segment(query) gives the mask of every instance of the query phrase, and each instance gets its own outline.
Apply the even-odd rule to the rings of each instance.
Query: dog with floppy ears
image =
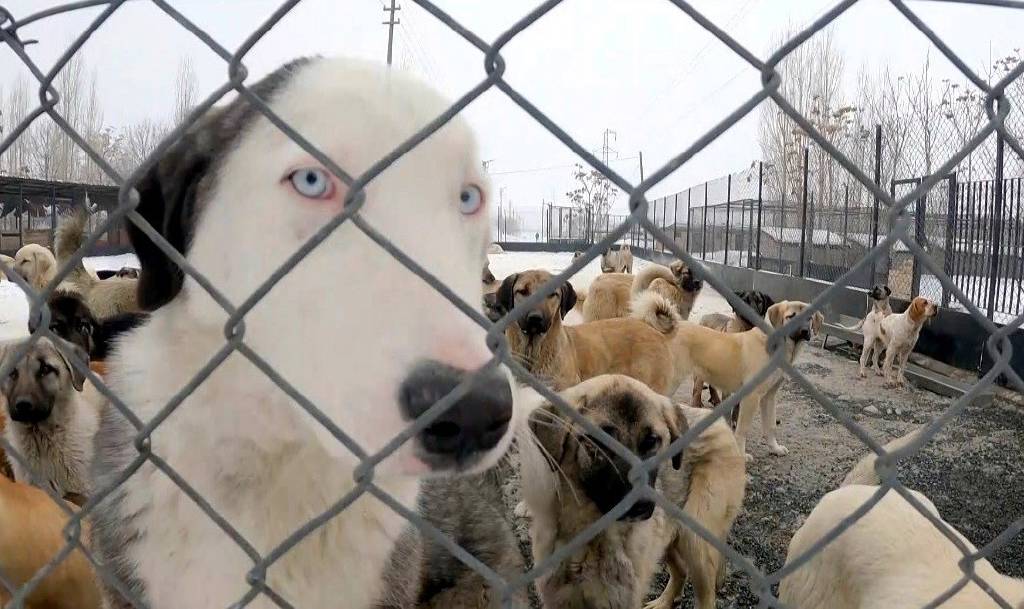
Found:
[[[422,477],[480,472],[495,463],[506,450],[523,411],[515,406],[508,370],[483,366],[492,359],[483,329],[348,220],[328,235],[244,315],[244,343],[250,358],[233,351],[154,429],[148,448],[166,462],[264,558],[302,527],[327,512],[356,489],[360,459],[337,435],[342,432],[368,456],[380,452],[415,419],[474,372],[472,385],[448,410],[370,469],[374,486],[414,511]],[[229,301],[240,305],[346,205],[349,188],[240,95],[224,106],[210,109],[149,170],[139,185],[139,214]],[[254,560],[165,474],[147,461],[97,507],[93,538],[103,561],[137,599],[153,609],[225,607],[248,597]],[[468,124],[456,115],[367,183],[360,218],[429,271],[463,301],[477,306],[488,235],[489,189]],[[293,61],[249,87],[277,116],[352,175],[360,175],[446,111],[450,103],[410,76],[359,60],[312,58]],[[151,421],[224,347],[228,313],[134,223],[128,233],[140,260],[139,302],[153,314],[147,322],[123,336],[107,366],[110,387],[144,421]],[[369,493],[360,493],[337,514],[281,554],[259,577],[284,601],[294,607],[365,609],[381,598],[382,571],[408,521]],[[96,485],[111,485],[138,455],[135,428],[108,407],[97,434]],[[251,360],[256,359],[295,389],[287,392]],[[263,609],[279,604],[259,593],[246,606]],[[295,400],[300,395],[320,411],[314,417]]]
[[[564,609],[600,607],[608,609],[637,609],[640,605],[663,558],[670,573],[670,580],[658,599],[646,606],[650,609],[668,609],[674,606],[688,578],[693,584],[698,609],[714,609],[716,589],[724,577],[725,565],[721,552],[646,497],[630,505],[618,520],[570,555],[537,583],[545,607]],[[561,417],[553,404],[534,411],[529,423],[536,442],[519,442],[522,467],[522,494],[533,517],[530,536],[536,565],[623,501],[633,488],[627,476],[631,465],[580,426]],[[649,473],[648,483],[717,538],[725,541],[741,506],[745,488],[745,462],[726,423],[719,418],[666,463]],[[705,410],[678,406],[633,378],[606,374],[586,381],[560,394],[583,418],[606,432],[641,459],[650,459],[666,449],[680,434],[709,414]]]
[[[885,344],[886,352],[883,368],[887,386],[902,386],[906,384],[905,369],[910,353],[914,350],[924,324],[937,315],[938,309],[936,304],[923,297],[918,296],[913,299],[905,312],[887,316],[881,321],[880,328],[881,341]],[[893,373],[893,362],[898,364],[898,370]]]
[[[878,284],[872,287],[868,294],[871,304],[871,308],[862,320],[852,327],[841,326],[845,329],[852,331],[861,330],[864,337],[862,353],[859,362],[859,376],[863,378],[867,377],[867,368],[873,354],[873,363],[879,375],[883,374],[879,362],[881,354],[885,347],[881,337],[881,321],[893,313],[890,301],[891,289],[887,286]]]

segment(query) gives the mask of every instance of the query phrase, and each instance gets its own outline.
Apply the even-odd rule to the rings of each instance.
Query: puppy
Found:
[[[287,393],[240,352],[228,356],[157,428],[150,445],[264,556],[356,488],[359,459],[321,420],[332,423],[370,456],[378,453],[430,407],[492,358],[483,330],[425,282],[413,279],[405,267],[351,221],[339,225],[244,315],[244,344],[295,390]],[[349,188],[277,128],[242,95],[212,109],[175,142],[137,185],[140,215],[233,303],[243,303],[291,256],[344,208]],[[227,607],[247,595],[253,561],[170,479],[148,462],[96,507],[93,536],[101,558],[147,608]],[[456,116],[368,183],[360,217],[467,303],[478,303],[492,195],[467,122]],[[450,103],[406,74],[358,60],[314,58],[295,60],[248,87],[284,121],[352,175],[359,176],[448,109]],[[144,420],[151,420],[224,346],[228,314],[138,227],[131,224],[128,233],[141,264],[138,296],[150,320],[123,336],[108,362],[110,387]],[[382,571],[408,522],[369,493],[365,493],[277,559],[266,573],[266,585],[293,607],[365,609],[381,598]],[[401,504],[414,510],[423,476],[478,473],[494,464],[506,450],[518,415],[507,370],[499,367],[476,373],[468,391],[435,420],[374,465],[373,484]],[[134,429],[110,407],[103,414],[97,439],[96,484],[110,485],[137,456]],[[318,407],[319,421],[292,398],[297,393]],[[264,595],[247,605],[255,609],[278,606]]]
[[[688,319],[694,303],[702,288],[703,282],[695,277],[692,271],[681,261],[675,261],[668,267],[657,265],[650,265],[639,271],[635,276],[622,273],[610,273],[599,276],[591,283],[583,309],[583,317],[586,322],[629,316],[631,301],[638,295],[646,291],[651,291],[659,294],[673,303],[682,319]]]
[[[525,568],[515,535],[507,518],[501,486],[506,478],[508,465],[502,464],[484,473],[470,476],[431,479],[425,482],[419,500],[419,513],[434,527],[506,580],[523,573]],[[455,557],[449,550],[429,536],[410,525],[397,542],[387,569],[384,573],[384,598],[376,607],[399,609],[488,609],[501,605],[500,589],[494,589],[484,577]],[[511,598],[512,606],[526,609],[529,605],[526,590]]]
[[[646,497],[636,500],[619,519],[539,579],[538,589],[545,608],[639,608],[662,559],[672,577],[659,598],[648,606],[659,609],[672,608],[688,578],[693,582],[698,609],[714,609],[717,584],[724,578],[725,564],[721,553]],[[535,412],[529,424],[537,443],[522,442],[522,494],[533,517],[530,531],[535,565],[548,557],[603,515],[620,505],[631,491],[630,465],[575,423],[562,419],[551,404]],[[721,540],[726,539],[742,504],[745,486],[745,462],[729,429],[722,421],[716,421],[686,448],[649,474],[647,483]],[[707,413],[694,408],[681,409],[640,382],[622,375],[601,375],[561,393],[580,414],[643,459],[651,459]]]
[[[25,484],[13,482],[0,475],[0,571],[5,579],[17,589],[23,586],[54,559],[68,545],[63,532],[69,518],[48,494],[37,488]],[[91,565],[80,549],[76,548],[63,558],[58,565],[41,580],[27,598],[26,609],[98,609],[102,606],[99,588]],[[8,607],[11,596],[5,586],[0,585],[0,606]],[[83,526],[83,540],[88,540],[88,526]]]
[[[699,376],[725,393],[733,393],[762,369],[770,359],[767,349],[768,336],[758,328],[738,333],[722,333],[684,320],[671,335],[670,345],[677,368],[692,371],[695,378]],[[776,396],[784,377],[782,370],[777,370],[741,401],[736,428],[736,439],[741,450],[745,451],[746,440],[755,411],[760,409],[764,437],[772,454],[785,455],[789,451],[776,440]],[[785,339],[786,360],[792,363],[798,355],[801,346],[820,331],[823,320],[822,314],[816,311],[809,320]],[[773,328],[779,328],[806,308],[806,303],[794,301],[782,301],[768,308],[765,318]],[[661,299],[660,313],[671,312],[671,306]],[[747,460],[753,459],[748,453]]]
[[[722,332],[734,333],[747,331],[754,327],[755,322],[748,319],[734,308],[732,317],[718,313],[709,313],[701,318],[700,325]],[[774,300],[768,295],[763,292],[755,291],[738,291],[734,292],[740,299],[756,311],[758,315],[762,318],[766,315],[768,308],[775,304]],[[694,406],[701,407],[703,403],[702,397],[704,382],[703,378],[695,377],[691,402]],[[716,387],[708,385],[710,404],[717,406],[721,401]],[[738,414],[738,409],[734,409],[735,414]]]
[[[4,437],[25,463],[12,458],[12,470],[17,481],[48,486],[73,503],[82,503],[89,493],[89,469],[92,461],[94,436],[98,425],[99,411],[95,394],[83,395],[85,376],[71,364],[65,352],[72,352],[83,361],[88,361],[88,355],[76,345],[43,337],[34,343],[25,356],[16,362],[11,372],[0,384],[9,420]],[[8,365],[23,341],[3,345],[4,364]]]
[[[512,352],[529,371],[558,390],[566,389],[586,379],[602,374],[614,373],[627,375],[642,381],[659,393],[670,396],[686,377],[686,372],[677,369],[671,356],[667,336],[675,326],[674,321],[659,329],[665,323],[655,315],[647,316],[644,310],[638,315],[644,319],[611,319],[571,326],[563,324],[563,319],[573,308],[577,295],[568,281],[554,293],[506,328],[506,337]],[[502,316],[553,278],[549,271],[531,270],[507,276],[495,296]]]
[[[99,374],[103,368],[102,364],[107,358],[118,336],[142,324],[149,318],[145,313],[127,313],[97,321],[80,295],[75,293],[57,292],[48,301],[51,319],[50,324],[50,331],[67,341],[77,345],[89,355],[91,368]],[[28,331],[33,334],[38,326],[39,318],[29,318]]]
[[[633,256],[628,245],[623,244],[617,247],[610,248],[601,255],[601,265],[602,273],[615,273],[632,274]],[[574,255],[574,259],[583,253],[578,252]]]
[[[788,606],[803,609],[853,609],[873,607],[908,609],[928,606],[965,577],[960,565],[964,554],[914,507],[896,492],[889,491],[877,504],[780,583],[779,598]],[[823,497],[794,536],[789,546],[787,562],[795,560],[862,506],[878,491],[878,487],[854,485],[834,490]],[[1024,581],[999,574],[986,559],[978,557],[974,564],[975,573],[1014,607],[1024,603]],[[972,580],[941,605],[944,609],[994,609],[999,605]],[[934,505],[921,493],[910,491],[937,519],[941,517]],[[973,556],[977,551],[971,542],[953,528],[954,533]]]
[[[879,362],[884,345],[881,339],[881,321],[892,313],[890,301],[891,290],[888,286],[879,284],[872,287],[868,294],[871,304],[871,308],[862,320],[853,327],[841,326],[847,330],[854,331],[862,330],[864,338],[863,347],[859,367],[859,376],[864,379],[867,375],[867,367],[872,355],[874,356],[873,364],[879,375],[883,374]]]
[[[909,356],[913,350],[919,337],[921,329],[925,323],[937,315],[938,308],[936,304],[923,297],[914,297],[905,313],[890,315],[882,319],[880,325],[880,336],[886,350],[883,371],[887,386],[905,385],[906,380],[904,373]],[[898,371],[893,373],[893,362],[898,358]]]
[[[37,292],[41,291],[56,276],[57,268],[57,263],[56,259],[49,249],[41,245],[31,243],[25,245],[18,250],[14,258],[14,270]]]
[[[74,269],[60,286],[62,290],[80,294],[92,314],[100,320],[139,310],[136,294],[137,280],[123,278],[119,275],[110,279],[102,280],[87,270],[79,259],[74,265]],[[71,264],[70,260],[72,256],[80,251],[86,236],[88,213],[83,207],[74,214],[63,220],[56,233],[55,244],[56,259],[60,265]]]

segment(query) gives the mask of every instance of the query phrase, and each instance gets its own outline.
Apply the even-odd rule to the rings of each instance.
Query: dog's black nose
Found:
[[[468,392],[458,400],[419,434],[418,439],[430,459],[429,464],[438,469],[450,467],[464,468],[483,453],[497,445],[507,432],[513,413],[512,393],[508,379],[497,370],[475,373],[455,368],[436,361],[425,361],[417,366],[401,384],[399,398],[404,415],[410,419],[417,418],[452,391],[469,375],[473,376]]]
[[[29,400],[25,399],[17,399],[10,406],[9,411],[11,420],[19,423],[30,424],[41,422],[49,416],[50,409],[43,407],[36,407],[36,404]]]
[[[650,500],[639,500],[618,520],[628,522],[635,522],[644,521],[650,518],[653,514],[655,507],[655,503]]]
[[[530,311],[519,322],[520,327],[525,334],[529,336],[535,336],[544,333],[547,329],[545,325],[544,315],[538,311]]]

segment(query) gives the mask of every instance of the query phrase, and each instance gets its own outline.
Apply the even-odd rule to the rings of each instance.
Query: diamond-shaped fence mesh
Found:
[[[763,87],[748,99],[737,100],[728,116],[663,166],[634,185],[599,160],[504,79],[503,47],[561,3],[547,0],[489,44],[428,0],[413,1],[476,48],[485,60],[479,84],[428,125],[361,175],[350,175],[283,121],[247,84],[246,53],[299,2],[285,2],[236,52],[231,52],[166,2],[154,1],[168,19],[196,36],[228,64],[228,79],[130,175],[123,175],[60,115],[56,75],[124,1],[90,0],[62,5],[30,15],[17,15],[0,6],[0,39],[39,83],[39,104],[0,139],[1,155],[37,120],[51,120],[120,188],[118,202],[91,220],[90,235],[77,255],[40,291],[12,272],[10,276],[29,296],[32,315],[41,316],[38,328],[0,370],[3,378],[40,338],[51,336],[47,298],[100,239],[112,239],[121,223],[133,223],[228,313],[224,343],[209,362],[194,362],[200,371],[150,420],[141,420],[77,357],[73,362],[126,419],[136,457],[117,475],[96,489],[80,511],[71,509],[53,489],[45,489],[67,516],[64,546],[36,573],[16,581],[13,573],[0,573],[0,599],[12,599],[5,607],[24,608],[39,585],[73,554],[81,552],[105,585],[136,607],[147,606],[133,587],[94,555],[83,532],[99,506],[145,463],[156,467],[250,558],[252,566],[243,583],[249,590],[234,606],[242,608],[258,598],[275,606],[292,606],[269,582],[267,572],[283,556],[366,493],[379,499],[491,585],[504,606],[511,606],[527,586],[608,527],[638,498],[648,497],[714,547],[745,574],[763,606],[783,607],[770,590],[869,510],[888,491],[898,492],[964,553],[962,581],[927,606],[936,606],[970,582],[978,583],[999,607],[1014,608],[974,570],[976,560],[990,555],[1020,531],[1017,525],[974,554],[906,488],[896,476],[895,463],[910,458],[1002,374],[1021,391],[1024,383],[1010,365],[1009,334],[1022,326],[1022,188],[1019,96],[1024,63],[1008,64],[989,82],[975,74],[902,0],[891,1],[901,15],[962,72],[970,98],[952,92],[946,117],[939,116],[927,142],[910,148],[928,151],[925,158],[887,158],[873,166],[888,134],[865,127],[854,128],[843,142],[816,116],[803,116],[780,91],[780,62],[855,4],[855,0],[842,1],[764,59],[753,53],[683,0],[668,0],[761,74]],[[400,504],[373,481],[373,468],[462,397],[474,382],[470,376],[376,454],[369,454],[245,342],[245,315],[343,222],[352,224],[379,246],[379,256],[391,256],[488,331],[488,344],[495,356],[477,375],[502,365],[556,406],[560,414],[628,463],[633,492],[569,543],[520,575],[505,579],[431,524],[428,517]],[[759,328],[770,335],[768,365],[658,456],[643,460],[579,414],[513,357],[504,338],[506,329],[617,241],[682,259],[749,320],[761,318],[701,264],[702,260],[823,280],[826,284],[806,310],[779,329],[760,319]],[[630,214],[621,216],[553,205],[543,211],[546,239],[576,244],[585,254],[492,326],[473,303],[464,302],[363,218],[364,187],[489,89],[498,89],[629,198]],[[671,458],[771,375],[780,370],[879,458],[880,488],[873,499],[779,572],[766,573],[648,485],[646,476]],[[343,212],[319,231],[242,303],[233,303],[137,212],[139,179],[189,127],[226,94],[235,91],[351,189]],[[231,354],[246,358],[361,461],[354,488],[262,555],[204,496],[150,448],[150,436]],[[865,287],[880,277],[902,297],[921,294],[966,312],[990,337],[986,347],[995,365],[910,444],[890,455],[846,413],[783,357],[782,340],[849,285]],[[773,104],[800,129],[802,142],[783,163],[766,162],[670,196],[649,200],[647,192],[762,103]],[[19,29],[62,13],[96,7],[103,9],[47,72],[26,53]],[[17,214],[0,216],[0,223],[41,222],[20,205]],[[15,462],[26,463],[10,443],[0,438],[0,445]],[[1017,2],[976,2],[1022,8]],[[51,215],[49,229],[63,211]]]

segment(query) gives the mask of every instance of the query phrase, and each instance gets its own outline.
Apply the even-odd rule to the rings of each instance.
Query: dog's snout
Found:
[[[49,416],[50,409],[44,405],[38,405],[32,400],[25,398],[17,398],[9,405],[9,412],[11,420],[20,423],[29,424],[41,422]]]
[[[635,522],[644,521],[650,518],[653,514],[655,507],[655,503],[650,500],[639,500],[624,514],[620,517],[619,521],[630,522]]]
[[[527,336],[535,336],[544,333],[547,329],[544,315],[539,311],[534,310],[527,313],[519,323],[522,330]]]
[[[468,375],[473,377],[468,391],[420,433],[418,439],[427,457],[428,464],[435,469],[457,468],[462,469],[472,465],[482,454],[496,446],[507,433],[513,412],[513,399],[508,379],[496,369],[475,373],[455,368],[436,361],[427,361],[418,365],[402,383],[399,400],[405,416],[412,420],[422,415],[437,402],[453,391]]]

